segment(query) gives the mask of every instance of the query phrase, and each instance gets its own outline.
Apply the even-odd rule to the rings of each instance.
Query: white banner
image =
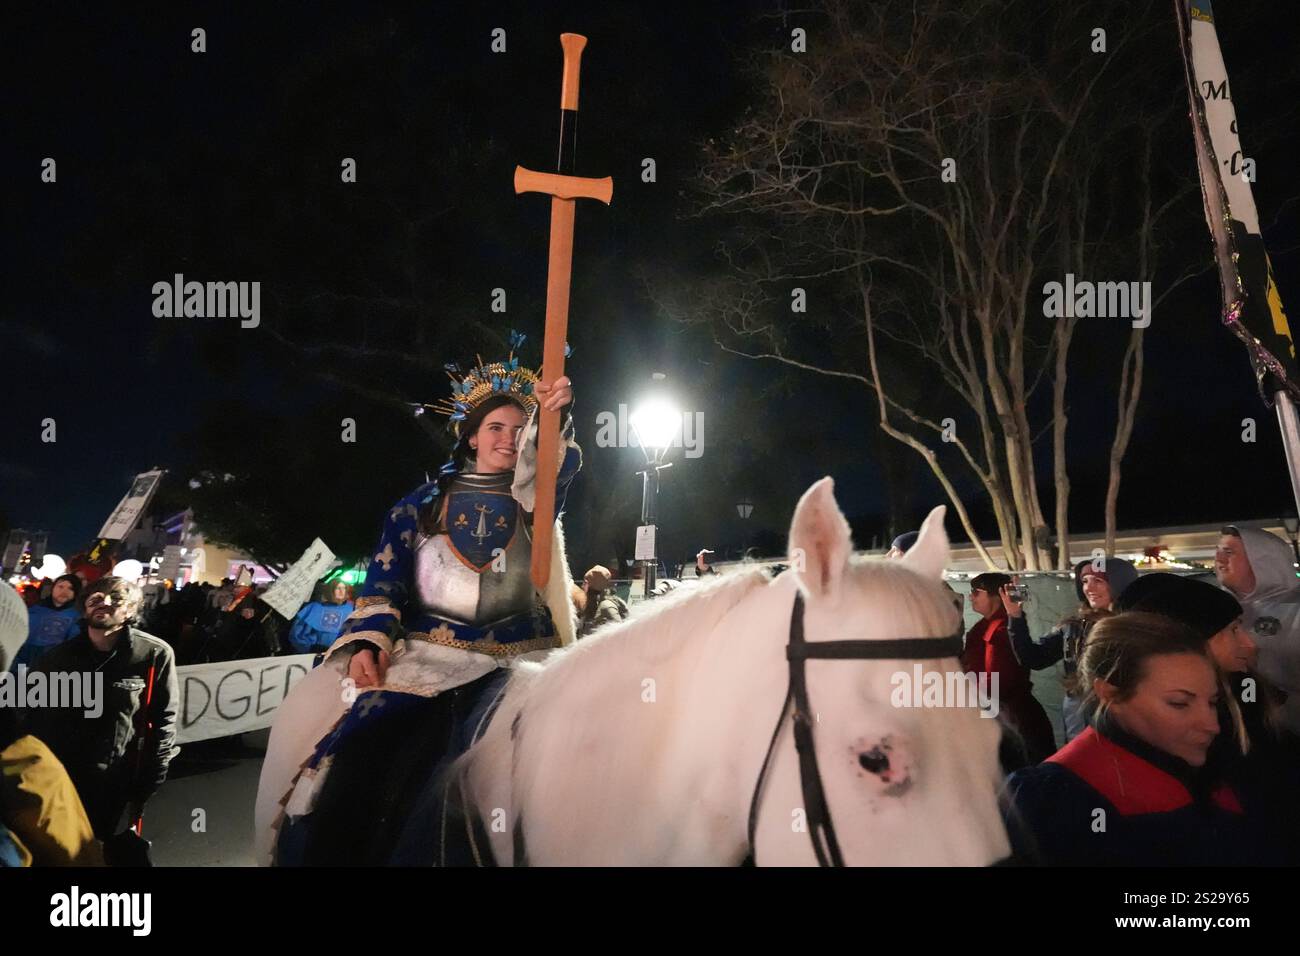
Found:
[[[317,537],[312,544],[294,564],[270,586],[260,599],[290,621],[311,596],[314,585],[329,569],[335,560],[335,554]]]
[[[1232,215],[1244,223],[1249,233],[1259,234],[1258,216],[1248,176],[1242,176],[1246,159],[1241,148],[1235,111],[1231,98],[1226,70],[1209,3],[1202,0],[1190,2],[1190,29],[1192,60],[1198,94],[1203,102],[1215,154],[1224,168],[1220,176],[1228,198]]]
[[[112,540],[122,540],[132,531],[157,488],[163,473],[162,469],[137,475],[129,491],[109,517],[98,534],[100,538]]]
[[[634,556],[636,561],[656,559],[655,548],[656,526],[651,525],[638,526],[635,543]]]
[[[294,685],[310,671],[314,655],[306,654],[183,666],[177,669],[181,700],[178,715],[178,743],[184,744],[207,739],[228,736],[269,727],[276,711]]]

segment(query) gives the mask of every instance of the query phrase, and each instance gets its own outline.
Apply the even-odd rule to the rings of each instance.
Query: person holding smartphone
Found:
[[[1035,640],[1031,637],[1021,601],[1015,600],[1015,594],[1004,587],[1000,593],[1002,605],[1006,612],[1011,646],[1019,663],[1033,671],[1051,667],[1060,661],[1064,664],[1062,715],[1066,743],[1077,736],[1087,726],[1079,705],[1083,695],[1078,683],[1077,665],[1083,644],[1095,623],[1112,612],[1115,601],[1128,585],[1137,580],[1139,574],[1128,560],[1111,557],[1079,561],[1074,570],[1076,591],[1081,603],[1077,610],[1040,639]],[[1013,578],[1012,585],[1019,586]]]
[[[966,672],[981,675],[997,699],[999,720],[1018,734],[1021,754],[1003,753],[1003,765],[1008,768],[1026,763],[1037,763],[1051,755],[1056,749],[1050,722],[1042,706],[1033,695],[1029,670],[1022,665],[1013,652],[1008,635],[1008,614],[1000,597],[1011,580],[1007,574],[988,572],[975,576],[971,581],[970,605],[982,618],[967,632],[961,663]]]

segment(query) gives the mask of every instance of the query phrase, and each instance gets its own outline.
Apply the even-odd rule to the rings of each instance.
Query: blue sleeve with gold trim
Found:
[[[385,651],[392,653],[394,642],[402,635],[402,621],[408,610],[412,586],[414,554],[418,533],[418,517],[421,503],[436,486],[431,482],[422,486],[392,507],[386,515],[380,539],[371,560],[362,592],[336,641],[330,648],[331,655],[346,644],[360,640],[369,641]]]

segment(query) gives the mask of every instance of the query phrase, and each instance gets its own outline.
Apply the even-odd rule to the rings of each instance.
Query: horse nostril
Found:
[[[859,754],[859,762],[861,767],[871,773],[879,775],[886,773],[890,767],[890,761],[888,755],[883,752],[880,747],[875,747],[870,750]]]

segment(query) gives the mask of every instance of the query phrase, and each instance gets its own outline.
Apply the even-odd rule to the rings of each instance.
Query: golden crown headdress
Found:
[[[457,363],[450,363],[444,366],[451,381],[451,397],[441,400],[429,408],[449,417],[452,430],[458,437],[460,425],[474,409],[489,398],[499,395],[508,395],[521,403],[529,414],[539,404],[533,388],[540,378],[536,371],[522,366],[514,353],[527,337],[519,332],[511,332],[511,351],[506,360],[483,364],[481,356],[475,356],[479,364],[465,373]]]

